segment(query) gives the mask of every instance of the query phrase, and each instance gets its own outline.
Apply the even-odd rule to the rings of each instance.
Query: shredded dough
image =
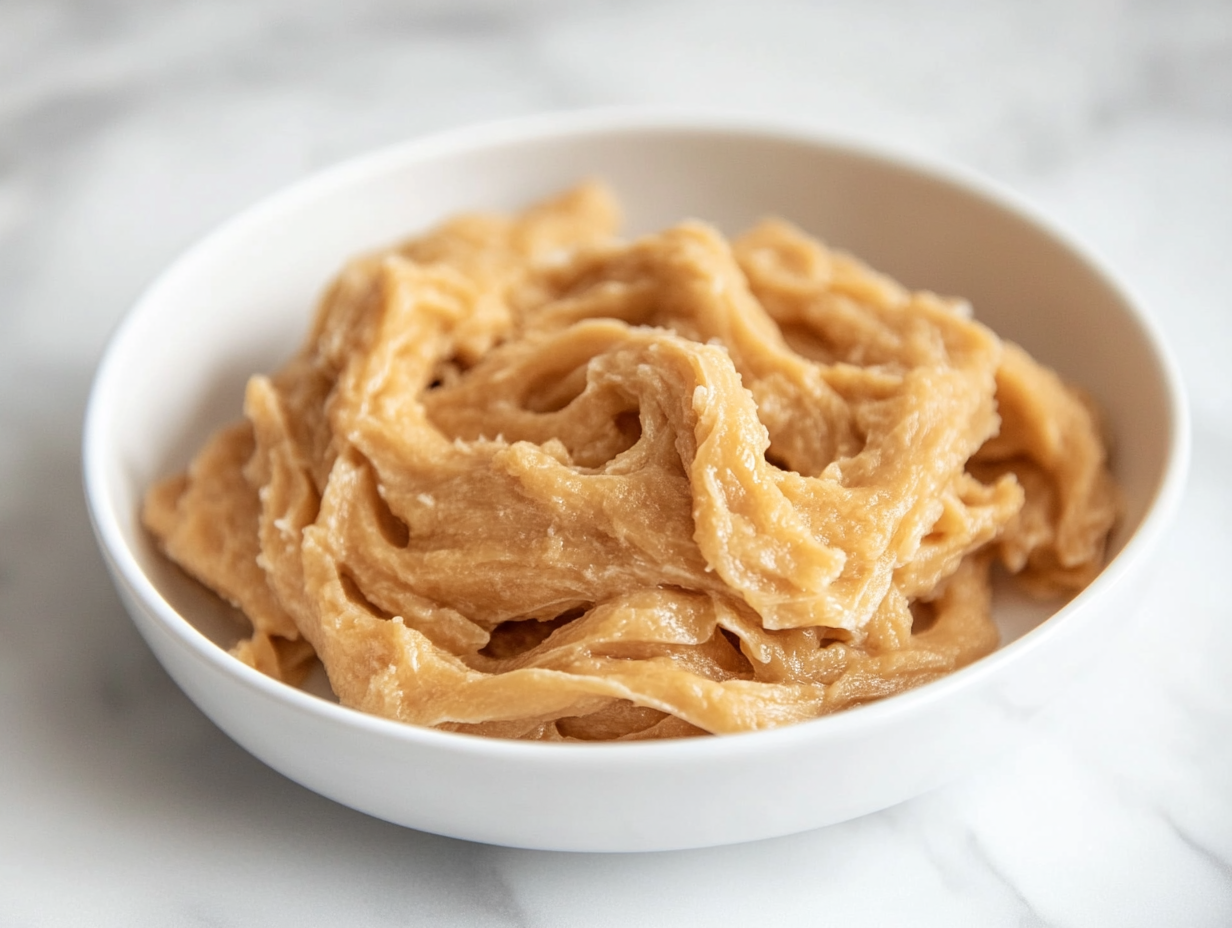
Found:
[[[605,187],[589,183],[515,216],[464,215],[415,240],[350,262],[325,297],[305,346],[279,373],[249,380],[243,422],[216,433],[189,468],[149,491],[143,519],[170,558],[245,612],[253,629],[233,653],[274,678],[296,683],[317,656],[343,704],[405,722],[491,736],[546,740],[632,740],[760,729],[808,719],[915,687],[973,661],[996,647],[989,577],[995,560],[1039,594],[1072,594],[1096,575],[1118,506],[1093,410],[1069,385],[974,320],[964,303],[906,289],[779,220],[767,220],[730,244],[713,228],[691,221],[626,244],[615,237],[619,208]]]

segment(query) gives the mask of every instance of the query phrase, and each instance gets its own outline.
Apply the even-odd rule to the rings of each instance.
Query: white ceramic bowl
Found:
[[[85,427],[85,482],[97,536],[123,600],[153,651],[190,698],[237,742],[277,770],[321,794],[383,819],[436,833],[500,844],[548,849],[645,850],[706,846],[798,832],[886,807],[945,782],[1011,736],[1015,727],[1093,659],[1131,614],[1144,567],[1182,493],[1188,430],[1178,377],[1152,326],[1130,297],[1080,247],[1014,199],[963,173],[804,131],[722,119],[602,113],[550,117],[457,132],[395,147],[327,171],[253,207],[190,250],[151,286],[116,334],[97,374]],[[464,208],[513,208],[589,175],[608,178],[623,199],[632,233],[698,216],[734,233],[767,213],[780,214],[913,286],[968,297],[980,318],[1086,388],[1104,409],[1116,441],[1114,467],[1126,507],[1106,569],[1087,590],[1055,614],[1002,594],[995,609],[1006,642],[996,653],[953,675],[901,696],[793,727],[730,737],[613,745],[517,743],[425,730],[365,715],[262,676],[225,653],[238,628],[217,602],[161,560],[138,523],[139,500],[152,481],[183,466],[211,429],[239,416],[243,382],[251,372],[275,369],[300,341],[320,290],[350,254],[403,236]]]

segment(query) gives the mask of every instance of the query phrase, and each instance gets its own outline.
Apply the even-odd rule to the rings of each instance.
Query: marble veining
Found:
[[[1232,310],[1232,6],[1224,0],[833,2],[474,0],[222,3],[205,0],[7,0],[0,7],[0,926],[461,925],[473,926],[658,925],[1214,926],[1232,924],[1232,499]],[[1004,183],[1082,237],[1144,297],[1182,363],[1196,434],[1190,490],[1137,615],[1081,680],[1030,721],[1014,720],[1014,748],[960,781],[887,811],[811,833],[735,847],[649,855],[567,855],[486,847],[400,829],[323,800],[264,767],[215,729],[165,676],[125,616],[94,547],[79,487],[78,438],[90,377],[109,333],[148,280],[199,234],[260,196],[353,153],[444,127],[552,109],[628,103],[700,106],[783,116],[957,160]]]

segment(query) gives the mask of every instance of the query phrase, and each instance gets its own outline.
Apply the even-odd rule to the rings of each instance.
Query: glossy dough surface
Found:
[[[170,558],[245,612],[253,627],[235,655],[268,674],[294,683],[316,654],[343,704],[410,723],[509,738],[626,740],[759,729],[807,719],[923,684],[993,650],[990,573],[995,560],[1041,594],[1072,594],[1098,573],[1117,501],[1090,405],[1052,373],[975,321],[964,303],[906,289],[783,222],[769,219],[729,244],[714,229],[691,221],[627,244],[615,238],[619,209],[605,188],[589,183],[516,216],[457,217],[418,239],[350,262],[326,294],[304,347],[279,373],[249,380],[243,422],[217,433],[184,473],[152,488],[143,519]]]

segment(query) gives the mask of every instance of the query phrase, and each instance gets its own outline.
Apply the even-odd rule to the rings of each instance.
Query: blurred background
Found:
[[[710,0],[458,0],[254,0],[0,0],[0,925],[462,924],[817,924],[823,915],[846,925],[1232,925],[1232,587],[1226,566],[1232,562],[1232,375],[1232,4],[1227,0],[1110,0],[813,2]],[[1013,189],[1093,246],[1146,302],[1183,366],[1195,420],[1195,459],[1189,495],[1150,598],[1144,631],[1115,644],[1081,687],[1034,724],[1020,752],[958,784],[875,816],[812,834],[716,851],[610,858],[483,848],[397,829],[329,803],[270,772],[222,736],[168,681],[126,619],[95,551],[79,485],[80,424],[91,376],[109,334],[145,284],[187,245],[233,212],[315,170],[374,147],[462,124],[554,110],[628,104],[758,113],[957,161]]]

